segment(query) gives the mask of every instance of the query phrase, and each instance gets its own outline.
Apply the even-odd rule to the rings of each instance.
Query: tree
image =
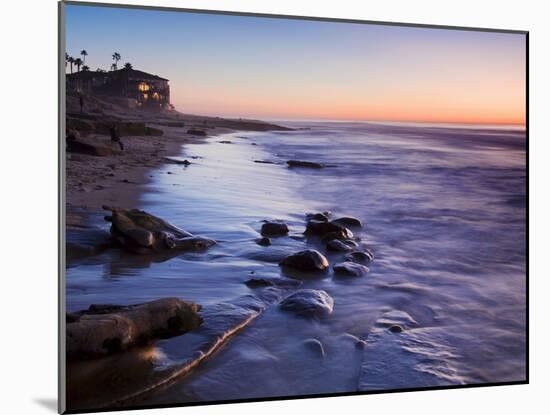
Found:
[[[127,69],[132,69],[133,67],[131,63],[128,62],[124,64],[124,68]]]
[[[69,61],[69,56],[67,52],[65,52],[65,68],[66,68]]]
[[[82,71],[85,72],[83,71],[88,71],[90,70],[89,66],[85,65],[82,66]]]
[[[74,63],[77,67],[77,71],[80,72],[80,67],[83,63],[81,59],[80,58],[76,58],[74,61]]]
[[[114,63],[113,63],[110,68],[111,71],[115,71],[117,68],[116,64]]]
[[[114,70],[118,69],[117,68],[117,64],[120,59],[121,59],[121,55],[117,52],[114,52],[112,56],[112,58],[114,61]]]
[[[86,57],[88,54],[86,50],[82,50],[80,53],[81,56],[83,56],[83,62],[85,65],[85,61]]]
[[[73,72],[73,64],[75,63],[75,59],[71,56],[69,56],[68,59],[67,59],[70,65],[70,71],[72,75]]]
[[[96,72],[100,73],[104,73],[107,71],[103,69],[98,67],[96,70]]]

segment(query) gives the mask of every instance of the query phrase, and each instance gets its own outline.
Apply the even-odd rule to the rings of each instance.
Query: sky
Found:
[[[501,33],[302,20],[74,5],[66,5],[66,51],[76,59],[83,48],[87,51],[86,64],[93,70],[100,68],[108,70],[113,62],[111,56],[116,50],[122,57],[118,67],[129,61],[135,68],[170,79],[171,101],[180,112],[217,116],[282,119],[481,123],[494,124],[525,124],[526,58],[525,34]]]

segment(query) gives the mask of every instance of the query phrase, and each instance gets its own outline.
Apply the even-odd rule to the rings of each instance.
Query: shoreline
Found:
[[[65,189],[66,193],[66,225],[68,229],[86,226],[87,216],[86,212],[101,211],[104,204],[130,209],[136,208],[140,197],[146,191],[145,186],[150,184],[155,170],[166,164],[170,164],[170,158],[184,156],[183,147],[187,144],[207,143],[209,138],[242,131],[268,131],[287,128],[261,121],[237,120],[228,120],[221,118],[202,117],[179,114],[172,121],[182,125],[170,127],[161,113],[158,117],[142,120],[146,125],[163,131],[162,135],[147,135],[143,136],[131,135],[121,137],[124,147],[123,153],[104,156],[96,156],[66,151]],[[197,136],[186,132],[194,128],[204,130],[207,136]],[[200,125],[197,121],[203,118],[209,122],[208,126]],[[103,135],[94,133],[95,138],[109,139]],[[240,123],[244,128],[230,128],[225,125],[238,127]],[[175,168],[183,168],[173,161]]]

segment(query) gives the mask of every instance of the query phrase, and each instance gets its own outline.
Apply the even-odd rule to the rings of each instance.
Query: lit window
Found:
[[[147,83],[143,82],[140,82],[138,86],[139,91],[144,92],[149,90],[150,88],[150,87]]]
[[[154,99],[158,101],[160,98],[159,94],[156,92],[154,92],[152,96],[153,98]]]
[[[144,92],[143,97],[144,100],[148,100],[148,95],[149,94],[145,93]]]

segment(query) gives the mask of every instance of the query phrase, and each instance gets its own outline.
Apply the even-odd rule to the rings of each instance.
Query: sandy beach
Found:
[[[69,119],[80,120],[91,123],[96,119],[108,119],[115,123],[141,123],[162,131],[162,135],[125,135],[121,137],[124,147],[123,153],[98,157],[98,156],[68,152],[66,159],[66,175],[67,227],[81,226],[83,210],[100,210],[102,205],[108,204],[126,208],[134,207],[145,185],[150,182],[155,169],[164,164],[174,164],[173,170],[185,167],[170,159],[170,157],[181,156],[182,145],[202,143],[208,138],[239,131],[256,131],[285,130],[285,127],[255,120],[237,120],[164,111],[160,112],[129,110],[107,101],[91,97],[88,110],[84,114],[79,113],[76,98],[68,96]],[[108,135],[92,133],[87,138],[109,141]],[[205,136],[189,135],[188,131],[195,129],[205,132]]]

